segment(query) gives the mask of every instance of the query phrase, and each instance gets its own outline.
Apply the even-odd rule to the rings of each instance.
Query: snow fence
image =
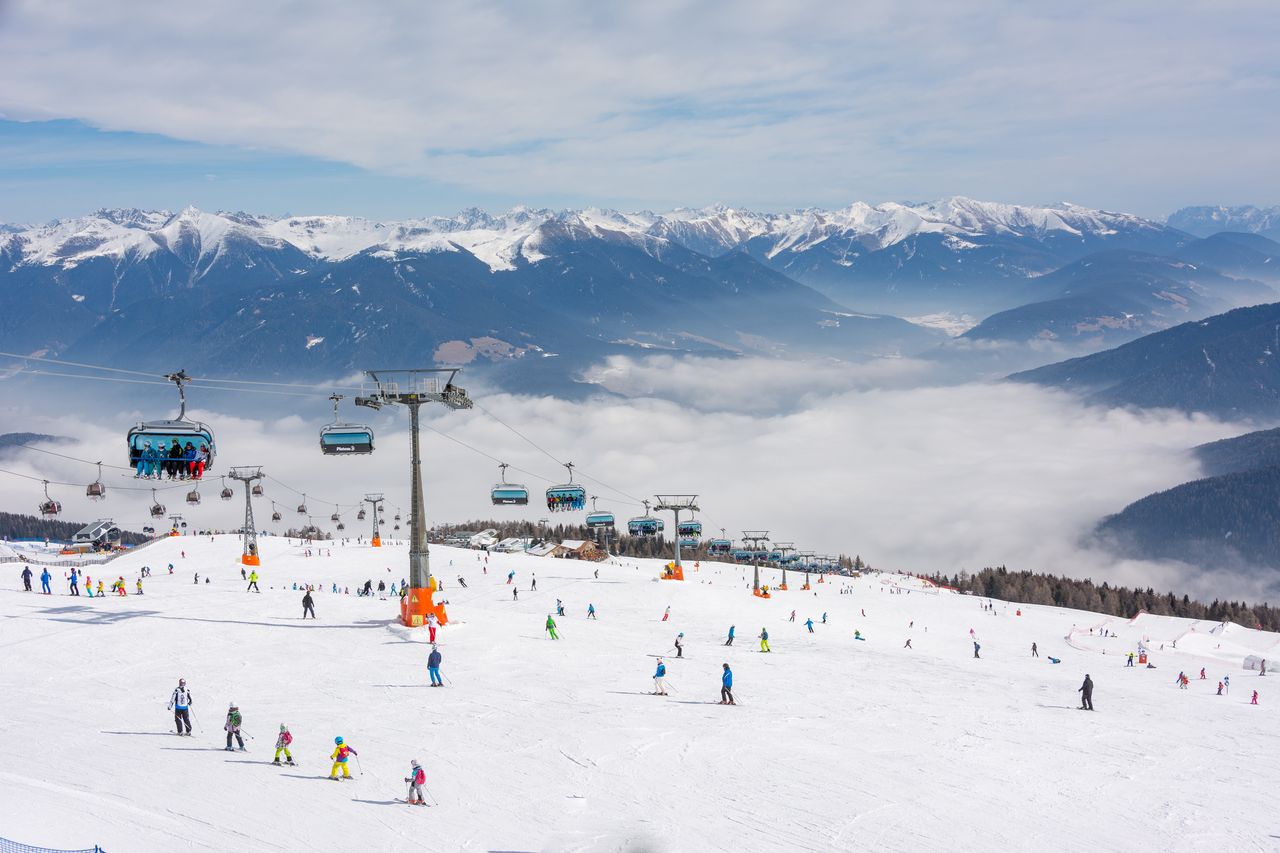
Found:
[[[99,847],[87,848],[72,850],[68,850],[60,848],[49,848],[24,844],[0,837],[0,853],[106,853]]]

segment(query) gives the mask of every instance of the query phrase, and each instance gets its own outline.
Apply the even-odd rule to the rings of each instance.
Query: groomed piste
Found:
[[[102,847],[105,851],[534,850],[1270,850],[1275,849],[1279,695],[1243,659],[1280,655],[1279,637],[1243,627],[1144,615],[1132,620],[962,596],[895,573],[826,578],[804,592],[795,572],[783,592],[777,570],[761,570],[773,597],[752,596],[750,566],[686,562],[683,581],[658,581],[663,561],[617,558],[595,563],[431,546],[431,563],[450,617],[437,636],[445,688],[429,688],[427,630],[401,626],[398,600],[375,593],[379,581],[400,586],[407,573],[406,546],[260,538],[259,593],[245,591],[239,536],[165,538],[86,572],[96,581],[124,577],[128,596],[69,597],[62,567],[51,569],[53,595],[22,591],[22,562],[0,562],[0,646],[3,650],[5,763],[1,770],[0,837],[51,848]],[[181,677],[191,691],[195,734],[178,738],[167,704]],[[355,748],[351,781],[329,782],[335,737]],[[225,752],[224,720],[232,702],[239,707],[247,751]],[[425,770],[426,809],[404,805],[411,760]],[[296,767],[271,765],[280,724],[289,726]],[[732,668],[737,707],[719,705],[724,663]],[[1086,673],[1094,681],[1093,713],[1077,709]],[[653,695],[657,657],[665,660],[667,696]],[[317,618],[302,620],[305,584],[312,584]],[[1141,642],[1155,668],[1125,665]],[[561,600],[555,641],[544,628]],[[768,629],[770,653],[760,652],[761,629]],[[355,595],[371,579],[373,598]],[[134,586],[144,564],[143,596]],[[672,647],[682,632],[683,658]]]

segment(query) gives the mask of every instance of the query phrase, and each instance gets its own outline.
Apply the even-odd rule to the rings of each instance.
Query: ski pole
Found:
[[[431,798],[433,806],[439,806],[438,800],[434,796],[430,790],[423,785],[423,791]]]
[[[361,776],[364,772],[358,754],[355,754],[357,759],[357,763],[359,770]]]

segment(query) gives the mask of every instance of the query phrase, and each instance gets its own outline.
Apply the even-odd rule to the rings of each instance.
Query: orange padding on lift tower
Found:
[[[410,627],[421,627],[426,625],[426,615],[434,613],[440,625],[445,625],[448,621],[446,610],[443,604],[437,605],[433,603],[433,590],[426,588],[410,588],[407,594],[401,600],[401,616],[403,624]]]

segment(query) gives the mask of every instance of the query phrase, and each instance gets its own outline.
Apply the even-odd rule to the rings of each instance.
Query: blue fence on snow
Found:
[[[0,837],[0,853],[106,853],[99,847],[70,850],[59,848],[49,848],[24,844]]]

